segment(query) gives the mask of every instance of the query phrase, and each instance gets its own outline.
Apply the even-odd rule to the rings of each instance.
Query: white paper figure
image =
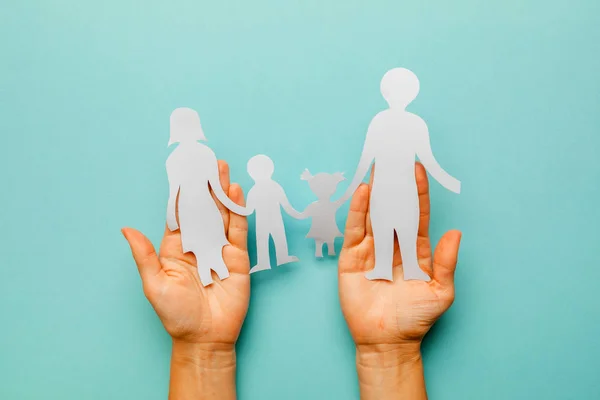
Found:
[[[223,220],[216,203],[211,195],[210,188],[214,192],[215,196],[225,207],[240,215],[248,215],[247,209],[234,203],[224,192],[220,183],[217,159],[213,151],[205,145],[198,142],[198,140],[206,140],[202,130],[197,112],[189,108],[177,108],[172,113],[170,119],[170,137],[169,146],[175,143],[180,143],[167,159],[166,166],[169,181],[170,193],[167,210],[167,224],[171,232],[180,228],[183,252],[192,252],[196,256],[200,279],[204,287],[212,283],[211,268],[223,280],[230,275],[222,257],[222,249],[228,242],[225,235]],[[176,209],[179,215],[179,224],[176,217]]]
[[[323,245],[327,243],[328,255],[332,256],[336,256],[334,242],[336,237],[344,237],[337,225],[336,218],[336,214],[343,201],[338,200],[332,203],[331,198],[335,192],[339,183],[346,179],[342,173],[329,174],[327,173],[318,173],[313,176],[307,168],[301,176],[301,179],[307,181],[311,190],[317,196],[318,200],[309,205],[300,215],[304,218],[312,218],[311,227],[306,237],[314,239],[316,248],[315,257],[323,257]]]
[[[394,245],[394,232],[397,235],[401,252],[405,280],[414,279],[428,281],[430,277],[421,270],[418,263],[416,242],[419,222],[419,202],[415,176],[415,156],[417,156],[428,172],[443,186],[456,193],[460,193],[461,183],[444,171],[435,159],[432,153],[427,126],[421,118],[404,110],[416,97],[419,91],[419,81],[415,74],[405,68],[396,68],[387,72],[382,79],[380,89],[390,108],[377,114],[370,123],[361,157],[354,178],[342,199],[349,198],[365,177],[373,161],[376,166],[370,200],[370,214],[375,244],[375,268],[366,274],[368,279],[377,279],[392,280],[392,268]]]
[[[255,212],[257,251],[257,265],[250,269],[250,273],[270,269],[269,238],[272,237],[276,252],[276,261],[278,266],[288,263],[298,261],[297,257],[289,255],[285,229],[281,212],[281,207],[291,216],[298,219],[302,217],[300,213],[291,206],[282,187],[271,178],[274,171],[274,165],[271,159],[265,155],[258,155],[251,158],[247,165],[247,171],[256,184],[248,192],[246,208]]]

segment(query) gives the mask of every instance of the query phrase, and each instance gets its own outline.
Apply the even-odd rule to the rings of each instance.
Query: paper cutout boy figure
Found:
[[[199,275],[204,287],[212,283],[211,268],[223,280],[229,276],[229,272],[222,257],[222,249],[227,243],[222,217],[209,189],[209,185],[218,200],[231,211],[241,215],[248,215],[247,209],[234,203],[225,193],[220,183],[217,158],[212,150],[197,140],[206,140],[202,130],[197,112],[189,108],[177,108],[172,113],[170,119],[170,137],[169,146],[175,143],[180,143],[166,160],[166,167],[169,181],[170,193],[167,210],[167,225],[172,232],[180,228],[183,253],[191,252],[196,256]],[[176,215],[176,208],[179,215],[179,224]]]
[[[385,73],[380,86],[381,92],[390,107],[375,116],[369,126],[363,150],[354,178],[342,199],[348,199],[361,183],[374,160],[376,165],[370,199],[370,214],[375,244],[375,268],[366,274],[368,279],[376,279],[393,280],[392,269],[394,246],[394,232],[397,235],[401,252],[405,280],[415,279],[429,281],[429,276],[419,268],[417,253],[417,237],[419,221],[419,201],[415,177],[415,156],[417,156],[428,172],[443,186],[456,193],[460,192],[461,185],[459,181],[445,172],[435,159],[432,153],[427,126],[421,118],[404,110],[416,97],[419,91],[419,81],[415,74],[405,68],[395,68]]]
[[[251,158],[247,165],[247,171],[255,183],[248,193],[246,207],[256,213],[255,217],[257,248],[257,265],[250,269],[250,273],[270,269],[269,238],[272,237],[275,246],[277,266],[297,261],[298,258],[289,254],[285,229],[281,212],[281,207],[291,216],[295,218],[301,218],[301,214],[291,206],[282,187],[271,178],[274,171],[274,165],[271,159],[265,155],[258,155]]]
[[[303,218],[312,218],[311,227],[306,237],[314,239],[316,248],[314,256],[319,258],[323,257],[323,245],[327,243],[328,255],[335,256],[335,238],[343,236],[337,225],[336,218],[336,214],[343,201],[338,200],[332,203],[331,198],[335,192],[339,183],[345,180],[343,173],[337,173],[333,174],[325,173],[318,173],[313,176],[307,168],[301,176],[301,179],[307,181],[311,190],[317,196],[318,200],[309,205],[301,214]]]

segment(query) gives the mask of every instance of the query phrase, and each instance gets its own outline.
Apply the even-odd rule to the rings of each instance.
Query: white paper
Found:
[[[255,213],[257,252],[257,265],[251,268],[250,273],[270,269],[269,238],[273,238],[276,254],[276,262],[278,266],[288,263],[298,261],[298,258],[289,254],[285,229],[281,212],[281,207],[291,216],[295,218],[301,218],[301,214],[291,206],[283,189],[272,177],[274,170],[274,165],[271,159],[265,155],[256,155],[250,159],[247,165],[248,172],[255,183],[248,193],[247,200],[247,208]]]
[[[339,183],[346,179],[342,173],[318,173],[313,176],[307,168],[301,176],[301,179],[307,181],[312,192],[316,195],[318,200],[309,205],[301,214],[302,218],[311,218],[311,227],[306,237],[311,238],[315,240],[315,257],[319,258],[323,256],[323,245],[327,244],[328,255],[335,256],[335,238],[344,236],[336,223],[336,213],[342,203],[340,200],[333,202],[331,199]]]
[[[415,174],[415,156],[419,159],[428,172],[443,186],[456,193],[460,193],[461,185],[459,181],[444,171],[434,158],[431,148],[427,126],[421,118],[404,110],[416,97],[419,91],[419,81],[415,74],[405,68],[396,68],[387,72],[382,79],[380,88],[383,96],[389,104],[389,108],[377,114],[370,123],[360,160],[354,177],[342,200],[349,198],[365,177],[372,163],[376,163],[370,200],[370,214],[375,244],[375,268],[366,274],[368,279],[376,279],[393,280],[392,271],[394,244],[394,233],[397,234],[403,262],[404,279],[429,280],[429,276],[419,267],[416,244],[419,221],[419,202]]]
[[[170,138],[169,145],[179,143],[167,159],[166,166],[170,189],[170,193],[167,210],[167,224],[171,232],[180,228],[183,252],[193,252],[197,260],[198,270],[202,284],[206,286],[212,283],[211,269],[215,271],[221,280],[225,279],[230,275],[222,256],[222,247],[229,243],[226,238],[223,220],[216,203],[211,195],[210,188],[219,201],[230,210],[241,215],[248,215],[247,209],[234,203],[225,193],[220,183],[217,158],[211,149],[197,140],[205,140],[197,112],[189,108],[176,108],[170,116]],[[176,210],[178,211],[179,225],[177,221]]]

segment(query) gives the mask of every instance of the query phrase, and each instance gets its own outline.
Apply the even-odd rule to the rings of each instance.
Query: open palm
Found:
[[[223,248],[223,257],[230,273],[230,277],[222,281],[213,273],[214,283],[206,287],[201,284],[194,254],[182,252],[181,235],[179,230],[171,232],[167,227],[157,256],[152,244],[142,233],[130,228],[124,228],[123,233],[129,243],[142,280],[145,294],[157,313],[167,331],[173,339],[187,342],[213,344],[235,344],[248,309],[250,292],[249,261],[247,246],[247,236],[248,228],[246,218],[230,212],[215,199],[223,218],[225,233],[230,243]],[[230,184],[228,165],[223,161],[219,161],[220,182],[226,194],[237,204],[243,205],[244,199],[241,187],[236,184]]]
[[[339,288],[341,307],[356,345],[388,345],[414,343],[418,345],[436,320],[449,308],[454,299],[454,276],[461,234],[457,231],[447,232],[441,239],[433,256],[429,236],[429,223],[430,211],[428,179],[424,168],[419,162],[416,166],[416,179],[419,193],[420,217],[417,245],[419,263],[421,267],[432,279],[428,282],[403,279],[402,261],[397,242],[394,252],[393,282],[378,280],[370,281],[365,276],[365,272],[373,269],[375,259],[373,234],[370,223],[369,212],[370,185],[362,184],[353,195],[345,232],[345,239],[339,262]]]

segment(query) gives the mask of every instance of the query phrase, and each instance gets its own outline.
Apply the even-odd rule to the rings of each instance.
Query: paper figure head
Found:
[[[329,199],[335,192],[339,183],[345,180],[343,173],[339,172],[333,174],[325,173],[319,173],[313,176],[307,168],[301,175],[301,179],[307,181],[314,194],[320,199]]]
[[[274,165],[272,160],[268,156],[264,155],[256,155],[249,160],[247,164],[247,170],[249,174],[254,181],[270,180],[274,171]]]
[[[417,76],[410,70],[403,68],[395,68],[388,71],[381,80],[380,88],[382,95],[391,108],[399,108],[404,109],[415,99],[419,92],[420,85]]]
[[[194,109],[183,107],[175,109],[171,114],[170,119],[170,135],[169,146],[175,143],[196,141],[201,140],[206,140],[200,122],[199,114]]]

